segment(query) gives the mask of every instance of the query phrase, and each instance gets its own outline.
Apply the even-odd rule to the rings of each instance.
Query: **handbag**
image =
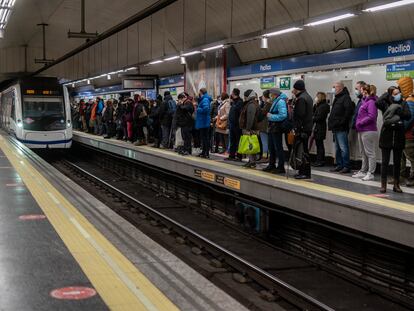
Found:
[[[260,152],[260,146],[259,141],[257,135],[242,135],[239,142],[238,153],[241,154],[251,155],[256,154]]]
[[[217,118],[216,123],[216,128],[222,130],[226,130],[227,128],[227,120],[220,120],[220,118]]]

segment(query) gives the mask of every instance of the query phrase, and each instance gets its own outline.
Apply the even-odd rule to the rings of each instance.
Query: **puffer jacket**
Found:
[[[351,99],[348,91],[346,87],[340,93],[336,95],[332,105],[331,111],[330,115],[328,119],[328,129],[334,132],[348,132],[349,130],[351,120],[353,116],[355,106]]]
[[[377,96],[369,96],[365,98],[364,97],[359,108],[357,115],[356,124],[355,123],[357,132],[377,131],[377,119],[378,111],[376,106],[376,102],[378,98]]]
[[[379,147],[382,149],[401,149],[401,150],[405,148],[405,134],[404,121],[411,119],[411,114],[408,106],[405,101],[401,101],[397,103],[393,102],[391,97],[388,93],[384,93],[376,102],[376,106],[383,114],[384,122],[381,129],[379,143]],[[395,104],[402,106],[397,109],[394,109],[392,115],[389,110],[395,108]]]
[[[212,100],[212,99],[207,93],[205,94],[199,98],[196,114],[195,128],[197,129],[208,128],[210,127],[210,111],[211,109],[210,104]]]
[[[313,108],[313,121],[314,125],[313,130],[314,138],[318,140],[322,140],[326,139],[327,125],[327,118],[330,111],[330,107],[326,100],[323,100],[315,105]]]
[[[221,121],[228,121],[228,119],[230,108],[230,99],[227,99],[222,102],[222,103],[218,108],[217,119],[219,119]],[[215,131],[218,133],[227,134],[228,134],[228,129],[220,129],[216,127]],[[228,128],[228,123],[227,126]]]
[[[286,94],[281,93],[279,97],[278,97],[274,100],[270,109],[269,112],[270,115],[267,118],[269,122],[268,132],[271,133],[279,133],[283,132],[283,130],[281,126],[283,121],[288,117],[287,98]]]

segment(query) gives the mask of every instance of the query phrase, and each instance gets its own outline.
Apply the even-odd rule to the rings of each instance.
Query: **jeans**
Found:
[[[231,128],[230,131],[230,147],[229,156],[232,157],[236,157],[237,152],[240,139],[242,133],[241,129],[235,128]]]
[[[285,160],[284,158],[283,141],[282,133],[269,133],[268,138],[269,136],[269,150],[270,154],[269,161],[269,166],[275,166],[276,162],[276,155],[278,159],[278,168],[283,169]]]
[[[262,154],[265,154],[269,152],[269,137],[268,133],[264,132],[260,132],[260,137],[262,144],[262,151],[261,149]]]
[[[95,130],[95,134],[100,135],[102,135],[103,128],[102,125],[102,115],[97,114],[96,119]]]
[[[341,132],[335,132],[333,133],[335,141],[336,157],[336,163],[337,167],[342,168],[350,168],[349,149],[348,136],[348,132],[344,131],[339,131]]]
[[[205,156],[209,156],[210,142],[210,128],[201,128],[200,130],[199,128],[200,134],[200,138],[202,147],[202,151],[201,154]]]
[[[317,149],[316,162],[319,163],[325,163],[325,153],[324,140],[322,139],[315,139],[316,149]]]
[[[401,149],[381,149],[382,153],[381,174],[381,180],[385,181],[387,178],[390,159],[391,151],[393,151],[393,174],[394,182],[399,182],[400,178],[400,169],[401,161],[403,150]]]
[[[311,175],[311,170],[308,144],[309,140],[310,133],[301,133],[296,135],[295,138],[295,143],[297,140],[302,142],[303,146],[303,159],[304,161],[298,170],[298,175],[304,175],[310,177]]]
[[[410,161],[411,165],[410,174],[406,177],[414,176],[414,140],[410,140],[406,139],[405,149],[404,149],[402,158],[401,163],[401,176],[406,176],[406,167],[407,169],[406,160]]]
[[[376,144],[378,140],[378,135],[376,131],[369,131],[365,132],[358,132],[358,138],[362,160],[362,165],[360,171],[364,173],[368,172],[374,174],[376,169]]]
[[[183,150],[191,154],[192,148],[191,144],[192,140],[192,128],[190,127],[181,127],[181,133],[184,144],[183,145]]]
[[[161,145],[165,148],[169,148],[170,143],[171,127],[172,126],[168,126],[162,125],[161,128],[162,134],[162,138]]]

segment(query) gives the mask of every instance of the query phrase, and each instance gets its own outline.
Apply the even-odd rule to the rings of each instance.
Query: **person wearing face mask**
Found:
[[[176,122],[177,126],[181,131],[181,136],[183,140],[183,147],[177,152],[181,155],[191,155],[192,151],[191,143],[192,137],[192,132],[193,120],[192,116],[194,111],[194,108],[192,102],[193,98],[186,93],[184,92],[180,94],[179,93],[178,98],[176,114]]]
[[[405,134],[404,121],[410,119],[411,115],[408,105],[402,98],[399,88],[392,86],[388,88],[387,92],[378,99],[376,103],[377,108],[382,112],[383,118],[383,123],[380,134],[379,145],[382,153],[381,176],[381,185],[380,192],[385,194],[387,185],[387,176],[391,152],[393,152],[393,173],[394,183],[393,192],[402,193],[400,186],[400,170],[402,154],[405,146]]]
[[[326,100],[326,94],[322,92],[318,92],[315,98],[315,103],[313,107],[313,135],[315,142],[317,150],[316,162],[311,166],[317,167],[321,167],[325,165],[325,155],[324,140],[326,139],[327,125],[327,118],[330,111],[330,107]]]
[[[362,178],[363,181],[368,181],[373,180],[376,167],[376,144],[378,139],[377,128],[377,118],[378,112],[375,104],[377,99],[375,86],[366,84],[361,88],[363,96],[357,116],[356,121],[356,130],[358,134],[358,139],[360,151],[362,159],[362,165],[360,170],[351,177],[355,178]]]
[[[354,113],[352,120],[351,128],[354,129],[356,129],[356,121],[359,109],[362,103],[362,96],[363,98],[362,92],[362,88],[367,84],[363,81],[358,81],[355,86],[354,93],[358,100]]]
[[[349,147],[348,136],[349,132],[350,122],[353,116],[355,106],[350,97],[348,90],[342,82],[336,82],[332,90],[335,94],[335,98],[332,105],[331,112],[328,119],[328,129],[332,131],[334,136],[336,153],[335,160],[336,158],[336,167],[330,171],[334,172],[338,172],[342,174],[346,174],[351,172],[350,166]]]

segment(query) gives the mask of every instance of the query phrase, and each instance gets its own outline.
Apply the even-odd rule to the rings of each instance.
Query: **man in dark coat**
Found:
[[[298,170],[298,174],[294,176],[297,179],[311,179],[311,170],[309,153],[308,146],[308,141],[312,131],[313,123],[312,117],[313,105],[313,101],[310,95],[306,92],[305,84],[303,80],[297,80],[294,85],[292,93],[295,95],[294,109],[293,114],[293,119],[295,135],[295,140],[294,147],[301,143],[303,146],[303,150],[302,163]]]
[[[231,105],[228,118],[228,122],[230,139],[230,146],[229,157],[225,160],[237,160],[241,161],[241,155],[237,154],[238,146],[241,135],[241,131],[239,121],[240,116],[243,105],[243,101],[240,97],[240,89],[234,88],[231,95]]]
[[[326,139],[327,125],[327,118],[330,111],[330,107],[326,100],[326,96],[325,93],[318,93],[315,104],[313,108],[313,121],[314,125],[313,130],[313,136],[315,140],[317,151],[316,162],[312,165],[316,167],[321,167],[325,165],[325,153],[324,140]]]
[[[176,114],[176,126],[181,129],[181,135],[184,142],[183,148],[179,152],[180,155],[191,155],[192,151],[191,140],[192,142],[192,130],[194,121],[192,116],[194,112],[194,107],[192,101],[194,99],[185,92],[178,95],[178,98]]]
[[[351,173],[350,165],[349,148],[348,135],[351,121],[354,111],[354,104],[351,99],[348,90],[341,81],[334,84],[335,96],[328,121],[328,129],[332,131],[334,136],[336,152],[336,167],[331,171],[343,174]]]
[[[170,139],[172,123],[172,116],[173,116],[171,112],[170,103],[173,99],[169,91],[165,91],[167,92],[164,92],[164,99],[160,107],[159,114],[162,136],[161,147],[164,148],[169,148],[170,146]]]

